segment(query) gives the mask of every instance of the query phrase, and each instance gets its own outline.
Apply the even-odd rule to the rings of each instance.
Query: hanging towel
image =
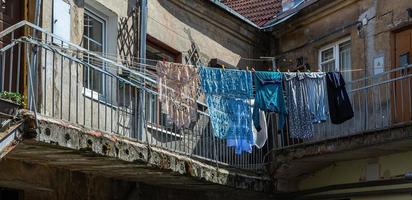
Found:
[[[227,140],[227,145],[235,147],[235,153],[240,154],[244,151],[251,152],[253,143],[252,120],[251,106],[249,102],[253,95],[252,76],[250,72],[237,70],[227,70],[205,67],[201,67],[200,74],[201,86],[206,96],[206,100],[214,134],[216,137]]]
[[[318,123],[325,122],[328,118],[328,113],[326,103],[327,105],[326,98],[326,85],[325,87],[326,82],[325,77],[326,77],[326,73],[322,72],[315,72],[311,73],[305,73],[305,77],[304,84],[307,90],[308,98],[308,103],[310,114],[311,112],[312,123]]]
[[[305,73],[285,73],[286,85],[286,102],[288,111],[289,131],[291,136],[296,138],[305,139],[313,137],[314,129],[312,122],[312,116],[308,104],[309,104],[307,90],[305,84]]]
[[[282,86],[283,76],[282,78],[282,73],[278,72],[270,72],[256,71],[254,74],[254,81],[256,89],[256,93],[253,113],[253,117],[254,125],[257,131],[260,131],[261,127],[260,126],[259,114],[259,110],[270,112],[275,112],[279,114],[279,127],[283,129],[285,118],[286,113],[287,115],[286,109]]]
[[[188,128],[192,126],[197,120],[197,108],[196,96],[199,84],[199,80],[198,69],[192,66],[161,61],[157,63],[158,81],[160,85],[159,98],[161,105],[161,112],[167,114],[166,121],[168,125],[174,124],[179,129],[183,127]]]
[[[261,148],[264,146],[268,138],[267,125],[265,114],[265,112],[263,111],[259,111],[259,121],[261,129],[260,131],[256,131],[258,130],[255,128],[253,128],[254,140],[254,145],[260,149]]]
[[[348,95],[345,86],[345,82],[341,73],[337,72],[328,72],[326,78],[328,97],[329,108],[330,114],[331,122],[335,124],[340,124],[352,118],[354,115],[353,109]]]

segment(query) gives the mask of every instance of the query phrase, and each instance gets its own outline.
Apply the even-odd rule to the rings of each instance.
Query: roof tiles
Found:
[[[279,13],[282,11],[282,0],[221,0],[221,2],[248,19],[254,23],[258,26],[262,26],[275,17]]]

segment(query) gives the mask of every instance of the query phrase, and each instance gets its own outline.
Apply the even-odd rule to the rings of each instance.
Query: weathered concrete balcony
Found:
[[[277,191],[296,191],[296,182],[303,176],[330,165],[335,162],[356,159],[371,158],[396,152],[409,151],[412,145],[412,64],[407,66],[395,68],[373,76],[360,79],[346,83],[347,88],[354,112],[353,118],[339,125],[333,124],[329,121],[315,125],[314,137],[304,140],[291,137],[287,128],[283,130],[275,130],[274,147],[271,153],[271,173],[274,179],[277,180]]]
[[[246,191],[270,191],[270,180],[264,173],[265,154],[269,149],[254,149],[252,153],[239,156],[221,140],[213,136],[206,108],[199,101],[199,106],[205,110],[198,110],[198,122],[189,129],[179,129],[167,125],[158,100],[156,74],[142,65],[135,66],[139,71],[127,68],[119,62],[107,58],[66,41],[30,23],[23,21],[0,33],[0,39],[10,41],[0,51],[1,64],[0,71],[0,92],[8,91],[27,95],[27,110],[23,110],[9,119],[9,124],[2,132],[3,142],[1,146],[8,158],[46,164],[104,176],[136,181],[154,185],[165,185],[184,188],[189,185],[197,188],[218,189],[225,186]],[[14,37],[24,29],[34,32],[35,37]]]

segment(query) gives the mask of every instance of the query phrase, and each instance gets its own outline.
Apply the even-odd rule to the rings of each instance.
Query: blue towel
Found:
[[[253,143],[252,115],[251,106],[249,102],[253,95],[252,75],[250,72],[237,70],[226,70],[214,68],[201,67],[200,71],[201,87],[206,95],[206,101],[212,125],[214,135],[219,138],[227,140],[227,145],[235,147],[236,154],[240,154],[244,151],[251,152]]]

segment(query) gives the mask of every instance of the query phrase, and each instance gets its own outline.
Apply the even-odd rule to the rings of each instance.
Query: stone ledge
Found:
[[[166,150],[144,144],[133,139],[121,136],[93,130],[60,120],[41,116],[38,116],[39,124],[39,131],[35,138],[27,142],[45,143],[49,145],[66,148],[80,152],[94,153],[97,156],[102,156],[131,163],[153,169],[168,171],[173,175],[188,177],[205,184],[215,184],[243,190],[258,192],[271,192],[271,181],[268,177],[256,175],[242,171],[229,170],[206,164],[183,155],[172,153]],[[28,112],[24,112],[22,116],[29,121],[33,120],[34,116]]]

